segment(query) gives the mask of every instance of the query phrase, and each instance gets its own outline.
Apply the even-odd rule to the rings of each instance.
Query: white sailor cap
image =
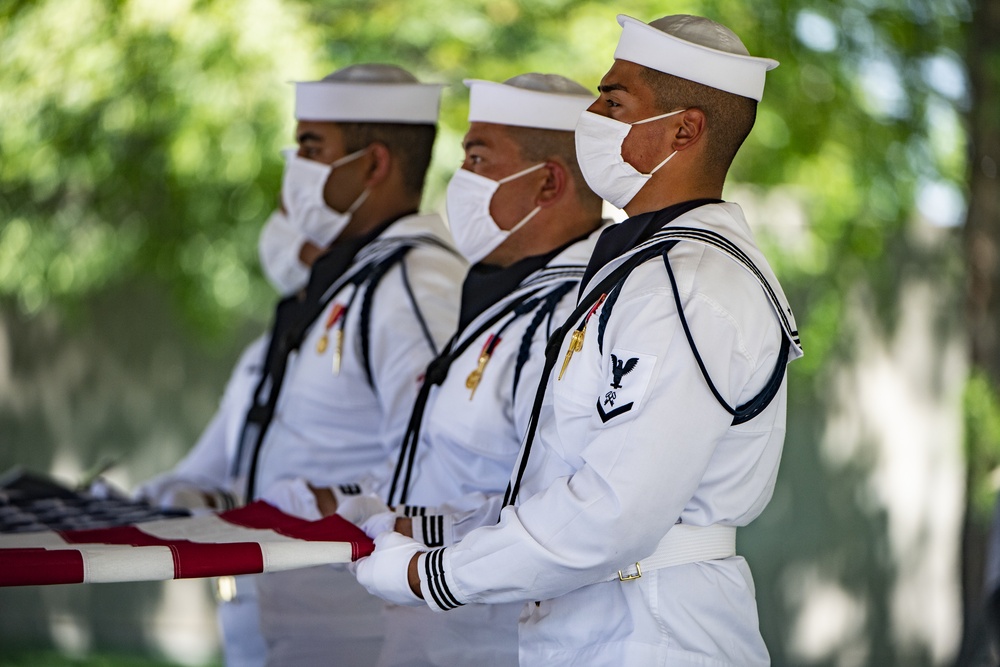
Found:
[[[626,15],[618,15],[617,19],[623,29],[614,57],[714,88],[760,101],[763,93],[766,72],[779,66],[776,60],[751,56],[739,37],[725,26],[706,18],[686,15],[667,16],[648,24]]]
[[[582,86],[565,77],[552,74],[529,73],[512,78],[503,83],[474,79],[463,80],[470,89],[470,106],[468,120],[472,122],[483,122],[550,130],[574,131],[581,114],[595,99],[595,95]]]
[[[320,81],[295,82],[295,116],[297,120],[341,122],[424,124],[437,123],[442,84],[423,84],[407,71],[399,67],[381,64],[360,64],[342,68]]]

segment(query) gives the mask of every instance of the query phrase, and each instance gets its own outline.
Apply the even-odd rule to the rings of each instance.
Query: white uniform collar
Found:
[[[778,316],[790,337],[791,347],[789,361],[802,356],[802,349],[799,343],[794,315],[778,281],[765,257],[758,247],[741,208],[735,203],[724,202],[717,204],[708,204],[691,210],[679,216],[666,225],[649,240],[616,258],[597,271],[584,290],[584,294],[628,258],[660,239],[662,234],[682,229],[704,230],[722,235],[741,250],[756,267],[761,275],[752,277],[765,281],[775,298],[772,305],[776,311],[780,308]],[[702,242],[696,238],[690,238],[683,242]],[[735,263],[743,269],[749,271],[741,262]]]
[[[452,245],[450,236],[440,214],[433,212],[406,215],[395,222],[377,238],[385,239],[423,234],[430,234]]]

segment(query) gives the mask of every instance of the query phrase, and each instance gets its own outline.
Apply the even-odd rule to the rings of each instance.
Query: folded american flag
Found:
[[[150,521],[139,524],[82,530],[46,531],[15,534],[0,534],[0,586],[163,580],[272,572],[332,563],[347,563],[373,552],[373,543],[360,529],[336,515],[316,521],[306,521],[286,514],[261,500],[224,513]]]

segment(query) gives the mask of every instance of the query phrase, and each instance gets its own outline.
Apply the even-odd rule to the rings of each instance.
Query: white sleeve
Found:
[[[461,288],[466,268],[464,260],[437,246],[417,246],[385,278],[374,296],[370,336],[370,359],[374,386],[380,402],[383,417],[381,440],[386,446],[387,463],[372,474],[390,476],[427,366],[442,349],[457,325]]]
[[[132,493],[135,498],[160,506],[175,506],[178,493],[183,490],[197,490],[210,495],[225,494],[223,490],[226,484],[225,430],[226,418],[224,411],[220,408],[199,437],[196,445],[172,470],[154,477],[139,485]]]
[[[188,454],[170,471],[155,477],[137,487],[133,495],[156,504],[168,503],[178,489],[186,487],[200,490],[205,493],[216,496],[220,507],[231,506],[238,501],[227,492],[230,468],[237,438],[254,390],[259,379],[263,356],[266,351],[267,337],[263,335],[245,348],[230,377],[218,409]]]
[[[424,558],[436,599],[447,601],[439,609],[474,601],[487,603],[548,599],[605,579],[622,566],[649,556],[694,496],[719,442],[731,427],[732,416],[720,405],[707,386],[680,325],[670,289],[658,289],[652,289],[618,299],[607,329],[600,358],[601,368],[610,369],[610,354],[639,360],[630,383],[632,408],[605,421],[593,407],[605,390],[604,382],[574,389],[579,406],[591,406],[586,441],[568,456],[576,465],[575,473],[556,478],[545,488],[515,508],[504,508],[499,525],[474,530],[460,543]],[[705,363],[727,403],[759,390],[780,344],[776,333],[773,342],[774,353],[749,360],[739,327],[727,313],[705,297],[689,298],[683,307],[693,334],[712,354]]]
[[[400,506],[396,508],[397,515],[411,518],[413,538],[430,547],[449,546],[460,541],[473,530],[477,528],[496,524],[502,505],[503,497],[499,495],[487,497],[481,493],[471,493],[437,507],[429,508],[414,506]]]

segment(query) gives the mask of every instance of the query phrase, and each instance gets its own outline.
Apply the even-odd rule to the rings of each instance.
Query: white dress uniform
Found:
[[[282,479],[303,477],[316,486],[335,486],[363,476],[392,456],[393,443],[399,443],[426,365],[438,353],[454,329],[466,263],[444,243],[448,236],[439,215],[414,215],[401,218],[357,253],[352,267],[328,290],[333,296],[305,334],[300,347],[290,355],[274,415],[257,453],[255,495]],[[268,643],[268,665],[317,664],[333,660],[342,665],[373,665],[382,640],[381,603],[367,594],[347,570],[324,567],[257,576],[261,629]],[[370,282],[351,280],[369,262],[389,255],[416,239],[420,241],[381,277],[373,294],[367,294]],[[242,484],[247,475],[245,468],[236,478]]]
[[[699,206],[669,223],[659,234],[692,229],[668,254],[685,320],[706,368],[703,374],[684,330],[669,277],[660,256],[639,265],[591,314],[581,348],[572,355],[561,380],[556,380],[571,337],[564,337],[542,401],[537,436],[527,458],[516,506],[504,508],[499,524],[473,531],[459,543],[421,556],[424,597],[433,609],[449,609],[463,604],[526,601],[520,624],[521,665],[765,665],[770,661],[759,631],[752,578],[745,560],[737,556],[711,559],[697,543],[701,534],[732,541],[735,527],[748,524],[762,512],[773,491],[785,432],[786,382],[757,416],[739,425],[711,391],[706,374],[729,406],[742,405],[760,393],[775,372],[784,340],[790,341],[790,360],[801,354],[790,309],[738,206],[724,203]],[[712,230],[729,240],[751,263],[738,262],[701,230]],[[591,280],[585,294],[638,250],[633,249],[605,265]],[[650,558],[640,577],[633,564]]]
[[[133,495],[159,505],[175,505],[174,495],[188,489],[197,489],[211,496],[219,507],[225,509],[235,507],[235,499],[227,490],[230,485],[230,469],[253,392],[260,379],[263,359],[267,346],[267,336],[261,336],[250,343],[241,354],[232,372],[215,415],[203,431],[195,445],[173,469],[149,480],[136,487]]]
[[[543,366],[548,335],[571,313],[575,305],[579,283],[600,231],[567,247],[521,281],[517,288],[478,315],[454,338],[449,350],[464,349],[452,362],[442,384],[430,388],[417,441],[406,440],[394,478],[387,480],[379,491],[402,514],[413,517],[414,537],[432,547],[453,543],[480,515],[495,523],[496,503],[491,512],[473,512],[463,517],[458,526],[446,512],[458,508],[478,508],[488,497],[502,498],[530,415],[532,401]],[[517,621],[522,604],[513,603],[496,605],[470,605],[442,617],[429,609],[386,605],[386,641],[379,664],[383,666],[422,665],[448,666],[474,664],[483,667],[517,666]],[[405,474],[411,457],[413,461],[410,475]]]
[[[298,350],[291,353],[278,402],[259,454],[255,491],[257,496],[277,480],[303,476],[315,485],[334,486],[361,478],[393,453],[394,444],[400,441],[426,365],[437,354],[455,328],[462,281],[467,265],[454,251],[442,246],[449,237],[439,215],[410,215],[395,222],[374,241],[358,252],[353,265],[331,290],[336,292],[306,333]],[[366,287],[357,288],[350,279],[370,258],[387,255],[412,238],[437,240],[417,245],[379,281],[377,295],[366,295]],[[362,338],[369,338],[368,364],[365,363]],[[342,326],[339,361],[337,339]]]
[[[279,479],[303,477],[318,486],[334,486],[359,478],[385,462],[400,441],[426,365],[438,353],[455,328],[466,262],[450,248],[444,223],[438,215],[412,215],[399,219],[357,253],[351,265],[330,290],[332,296],[289,359],[274,414],[259,449],[254,498]],[[264,664],[265,646],[254,628],[260,596],[260,629],[266,639],[269,664],[310,664],[328,659],[333,646],[340,664],[372,665],[377,657],[382,638],[381,601],[368,595],[348,572],[330,567],[236,578],[237,596],[219,609],[226,635],[226,663],[247,667]],[[150,500],[191,486],[213,495],[224,509],[246,499],[247,467],[252,451],[237,452],[248,410],[259,384],[269,336],[251,343],[236,366],[219,410],[190,454],[171,472],[151,480],[138,491]],[[358,270],[409,245],[414,246],[380,278],[372,295]],[[339,337],[342,341],[338,373],[333,372]]]

